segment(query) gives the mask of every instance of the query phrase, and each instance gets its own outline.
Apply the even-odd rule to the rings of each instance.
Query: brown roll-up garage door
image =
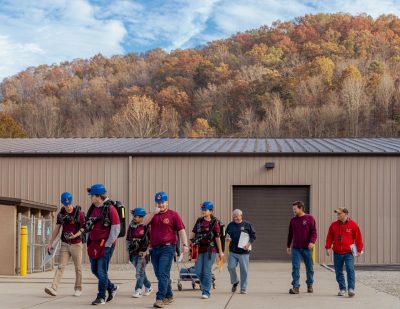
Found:
[[[244,216],[244,220],[250,221],[255,226],[257,240],[253,247],[251,255],[252,260],[288,261],[289,257],[286,253],[286,246],[289,220],[293,217],[292,206],[292,202],[299,199],[305,203],[307,213],[309,209],[309,186],[233,186],[233,209],[242,209]]]

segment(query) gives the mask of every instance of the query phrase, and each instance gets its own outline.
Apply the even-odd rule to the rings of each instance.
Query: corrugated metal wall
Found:
[[[81,205],[86,212],[88,208],[90,201],[86,191],[87,187],[94,183],[105,183],[112,198],[118,199],[128,204],[128,158],[113,158],[109,157],[97,158],[63,158],[57,157],[35,158],[29,158],[17,157],[15,158],[0,158],[0,173],[1,177],[0,190],[0,196],[11,197],[16,197],[54,205],[60,205],[59,198],[61,192],[66,191],[72,192],[74,197],[74,203]],[[125,261],[125,255],[124,246],[119,245],[113,257],[113,262],[121,262]]]
[[[352,217],[359,222],[365,238],[365,255],[358,260],[362,263],[400,263],[400,246],[399,242],[400,228],[400,158],[395,157],[254,157],[97,157],[73,158],[51,157],[42,158],[4,157],[0,158],[0,196],[17,197],[50,204],[59,204],[59,196],[62,191],[71,191],[75,197],[75,202],[87,209],[89,201],[84,188],[93,183],[106,183],[112,198],[120,200],[131,208],[144,207],[148,210],[154,206],[153,197],[156,191],[164,190],[169,194],[171,207],[181,213],[189,231],[200,213],[199,204],[207,198],[215,202],[217,216],[228,222],[232,208],[232,185],[311,185],[311,213],[317,217],[319,235],[318,250],[318,261],[323,262],[329,261],[324,254],[323,246],[327,230],[331,221],[335,219],[333,209],[339,206],[345,206],[350,209]],[[120,263],[128,261],[121,241],[112,261]],[[275,169],[268,171],[263,167],[266,161],[275,161]]]
[[[359,263],[380,263],[385,264],[400,263],[400,246],[399,242],[400,228],[400,158],[391,157],[222,157],[145,157],[132,159],[133,177],[136,181],[133,190],[134,201],[137,206],[147,206],[151,204],[154,192],[164,190],[170,194],[170,205],[181,213],[187,226],[191,228],[200,212],[199,204],[206,199],[214,201],[217,208],[216,214],[225,221],[229,220],[232,207],[232,185],[311,185],[310,205],[312,214],[317,218],[319,235],[317,257],[320,262],[330,262],[330,258],[325,256],[324,249],[325,237],[330,224],[336,217],[333,212],[336,207],[345,206],[350,208],[352,218],[358,221],[363,233],[365,242],[365,254],[358,259]],[[268,171],[263,167],[266,161],[275,161],[275,169]]]

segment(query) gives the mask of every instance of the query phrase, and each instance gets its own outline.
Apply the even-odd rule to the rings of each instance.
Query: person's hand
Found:
[[[287,248],[287,254],[290,255],[291,255],[291,248],[289,248],[291,247]]]
[[[184,253],[188,253],[189,251],[189,247],[187,246],[183,246],[182,251]]]
[[[243,249],[247,251],[248,250],[249,250],[251,244],[249,243],[247,243],[247,244],[243,246]]]
[[[219,256],[222,260],[224,256],[224,253],[223,252],[219,252]]]
[[[326,249],[326,255],[329,256],[330,256],[330,249]]]
[[[160,212],[160,208],[156,206],[153,211],[154,214],[158,214]]]
[[[312,250],[315,245],[315,244],[310,242],[308,245],[308,249],[311,250]]]
[[[47,251],[49,254],[51,250],[53,250],[52,244],[48,244],[47,249]]]
[[[67,238],[68,240],[75,239],[77,236],[77,234],[73,234],[71,233]]]
[[[144,252],[142,252],[141,255],[143,259],[146,257],[147,253],[146,251]]]

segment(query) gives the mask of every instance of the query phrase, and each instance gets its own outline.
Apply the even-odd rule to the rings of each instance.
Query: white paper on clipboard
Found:
[[[245,232],[242,231],[240,235],[239,241],[238,244],[238,248],[244,249],[245,246],[249,243],[250,239],[249,234]],[[250,247],[248,249],[250,252],[251,248],[251,244]]]
[[[181,263],[183,261],[183,257],[184,257],[183,253],[181,253],[178,259],[178,263]]]

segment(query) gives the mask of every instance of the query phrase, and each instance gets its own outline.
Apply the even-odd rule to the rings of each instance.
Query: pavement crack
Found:
[[[229,304],[235,293],[232,293],[225,306],[224,309],[227,309]]]

